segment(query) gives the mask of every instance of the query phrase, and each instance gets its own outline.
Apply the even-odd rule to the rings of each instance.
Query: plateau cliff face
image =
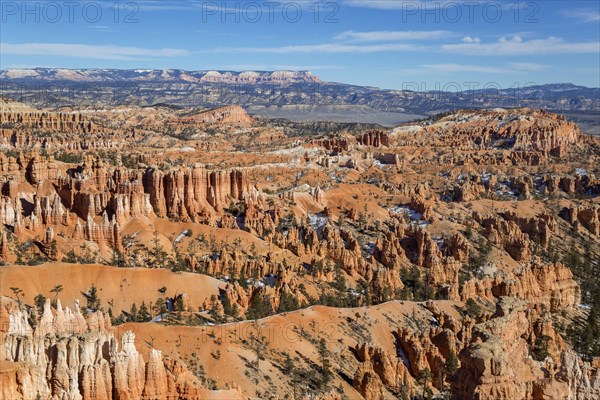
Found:
[[[151,70],[142,69],[130,70],[90,69],[81,70],[73,69],[34,68],[36,69],[9,69],[0,71],[0,80],[20,80],[48,82],[91,82],[104,83],[117,81],[130,82],[183,82],[194,83],[205,82],[235,84],[240,83],[288,84],[302,82],[308,83],[313,82],[320,83],[320,79],[308,71],[242,71],[244,72],[210,70],[206,71],[187,71],[175,69]]]
[[[223,71],[145,70],[85,69],[76,70],[44,68],[29,69],[8,69],[0,71],[0,82],[13,83],[23,92],[23,84],[29,83],[38,85],[43,84],[71,83],[78,84],[78,91],[86,90],[84,86],[101,83],[109,87],[114,84],[137,86],[130,92],[140,99],[159,89],[164,93],[165,88],[175,89],[176,95],[173,99],[176,104],[197,105],[197,92],[190,96],[189,88],[201,89],[204,85],[218,85],[224,91],[214,100],[220,104],[226,104],[237,91],[227,89],[228,85],[248,85],[238,98],[244,106],[265,103],[259,96],[271,88],[276,90],[272,104],[367,105],[377,110],[407,110],[419,114],[446,109],[492,107],[504,107],[511,108],[524,106],[557,110],[598,110],[598,88],[589,88],[568,84],[556,84],[497,90],[473,90],[461,92],[418,92],[407,90],[388,90],[322,81],[308,71],[245,71],[241,72]],[[292,85],[298,86],[293,91],[305,95],[303,101],[295,97],[292,101],[286,96],[279,96],[291,91],[285,87]],[[9,96],[13,93],[10,87],[6,87],[4,94]],[[182,84],[187,85],[186,90],[178,90]],[[98,93],[94,96],[97,101],[102,95]],[[271,87],[282,86],[283,90]],[[158,101],[148,101],[152,105]],[[158,98],[158,93],[151,96]]]

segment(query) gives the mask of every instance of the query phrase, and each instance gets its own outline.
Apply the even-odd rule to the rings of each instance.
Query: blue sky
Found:
[[[323,1],[309,0],[285,1],[99,1],[1,1],[1,68],[57,67],[72,68],[176,68],[192,70],[272,70],[277,69],[310,70],[324,80],[397,89],[414,89],[433,90],[441,88],[513,87],[534,84],[568,82],[595,87],[600,87],[600,1],[507,1],[475,0],[461,3],[456,1],[352,0]]]

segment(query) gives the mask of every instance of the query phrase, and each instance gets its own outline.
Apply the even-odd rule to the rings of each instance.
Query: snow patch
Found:
[[[176,243],[180,243],[182,240],[189,232],[190,231],[186,230],[179,234],[175,240]]]

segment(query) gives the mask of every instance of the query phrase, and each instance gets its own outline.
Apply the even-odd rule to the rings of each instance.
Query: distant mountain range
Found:
[[[320,120],[327,119],[360,122],[379,122],[385,125],[392,125],[406,120],[461,108],[509,108],[520,107],[541,108],[583,118],[580,122],[600,127],[600,88],[591,88],[569,84],[551,84],[512,89],[487,89],[458,92],[391,90],[323,81],[308,71],[246,71],[242,72],[166,70],[70,69],[37,68],[33,69],[8,69],[0,71],[0,95],[43,107],[72,106],[112,106],[122,104],[135,104],[143,106],[166,104],[174,106],[215,107],[235,104],[243,106],[251,113],[273,117],[303,120]]]
[[[211,70],[207,71],[163,70],[142,69],[130,70],[104,69],[86,69],[37,68],[33,69],[8,69],[0,71],[0,81],[39,82],[76,82],[80,83],[89,82],[99,83],[120,82],[146,82],[213,83],[237,84],[241,83],[256,84],[280,84],[305,83],[321,83],[320,79],[308,71],[246,71],[240,72]]]

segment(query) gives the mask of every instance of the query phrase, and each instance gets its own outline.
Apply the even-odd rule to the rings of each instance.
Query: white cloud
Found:
[[[338,70],[344,68],[340,66],[328,65],[290,65],[268,64],[234,64],[232,65],[225,65],[218,67],[213,66],[210,68],[221,70],[244,71],[266,71],[279,70],[302,71],[306,71],[310,70],[314,71],[323,70]]]
[[[462,39],[462,42],[467,43],[479,43],[482,41],[477,37],[475,37],[467,36]]]
[[[450,63],[444,64],[426,64],[421,66],[428,70],[436,72],[447,73],[458,73],[465,72],[484,73],[503,74],[512,73],[516,72],[510,69],[495,67],[476,65],[470,65]]]
[[[349,40],[359,42],[393,41],[402,40],[423,40],[445,38],[453,36],[452,32],[442,30],[424,31],[382,31],[356,32],[351,30],[343,32],[335,38],[339,40]]]
[[[436,9],[438,10],[442,7],[459,7],[466,4],[472,6],[481,6],[482,3],[493,3],[497,4],[503,8],[506,6],[497,0],[480,0],[476,2],[455,0],[342,0],[342,4],[354,7],[371,8],[385,10],[413,10]]]
[[[150,58],[161,58],[184,57],[190,55],[187,50],[167,48],[159,49],[152,49],[106,45],[69,44],[57,43],[22,43],[18,44],[10,43],[0,43],[0,54],[31,55],[57,56],[79,58],[122,60],[138,60]]]
[[[442,45],[442,50],[446,52],[459,54],[479,56],[499,56],[522,55],[561,54],[588,53],[596,53],[600,52],[600,42],[566,42],[563,38],[550,37],[543,39],[537,39],[525,41],[519,35],[512,38],[500,38],[496,43],[472,43],[450,44]]]
[[[355,7],[372,8],[376,9],[391,10],[412,8],[416,7],[431,6],[433,7],[435,5],[430,4],[426,1],[422,0],[418,1],[394,0],[344,0],[343,3],[344,4]],[[438,4],[443,3],[448,1],[439,1]]]
[[[539,64],[524,62],[513,62],[503,66],[489,66],[483,65],[461,64],[452,63],[438,64],[427,64],[420,66],[427,70],[442,73],[459,73],[466,72],[492,74],[514,74],[522,72],[539,71],[544,69],[547,67]]]
[[[252,47],[230,48],[218,48],[199,52],[202,53],[227,53],[232,52],[282,54],[302,54],[313,53],[332,54],[349,53],[362,54],[382,52],[411,51],[416,51],[425,49],[426,48],[407,44],[394,43],[386,44],[359,45],[337,44],[333,43],[331,44],[297,45],[293,45],[277,47]]]
[[[513,62],[509,63],[509,65],[518,70],[525,71],[541,71],[547,68],[549,66],[540,64],[528,62]]]
[[[562,14],[568,17],[572,18],[577,19],[583,22],[600,22],[600,10],[584,9],[573,9],[571,10],[562,10]]]

